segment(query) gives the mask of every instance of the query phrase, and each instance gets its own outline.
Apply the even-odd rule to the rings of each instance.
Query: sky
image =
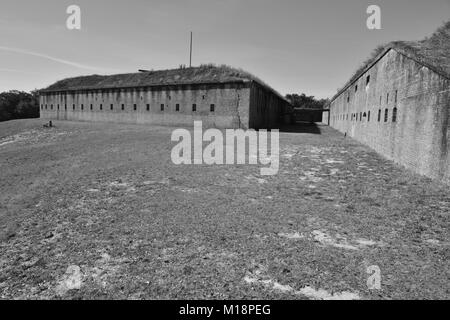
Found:
[[[450,20],[450,0],[214,0],[39,0],[0,0],[0,91],[41,89],[63,78],[93,74],[135,73],[139,69],[170,69],[189,62],[189,32],[193,31],[193,66],[205,63],[226,64],[249,71],[281,93],[303,93],[320,98],[329,98],[345,83],[376,46],[394,40],[418,40],[428,36],[445,21]],[[381,9],[381,30],[369,30],[366,26],[367,15],[366,10],[369,5],[378,5]],[[78,5],[81,10],[81,30],[70,30],[66,27],[67,9],[71,5]]]

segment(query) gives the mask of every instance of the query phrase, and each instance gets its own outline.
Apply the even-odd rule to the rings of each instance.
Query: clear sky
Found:
[[[256,75],[281,93],[304,93],[321,98],[330,97],[344,84],[361,63],[377,45],[393,40],[417,40],[429,35],[446,20],[450,19],[450,0],[222,0],[38,0],[0,0],[0,92],[13,89],[28,90],[44,87],[62,78],[81,75],[134,72],[138,69],[166,69],[189,63],[189,32],[194,31],[193,65],[204,63],[226,64],[244,69]],[[370,30],[366,29],[367,9],[370,4],[379,5],[381,9],[382,30]],[[67,7],[73,3],[81,7],[81,30],[70,30],[66,29]]]

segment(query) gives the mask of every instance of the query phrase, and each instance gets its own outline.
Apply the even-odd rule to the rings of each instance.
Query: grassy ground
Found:
[[[385,160],[367,148],[327,127],[320,127],[317,134],[297,132],[280,134],[281,163],[278,175],[265,177],[259,175],[259,166],[174,166],[170,160],[172,128],[127,125],[56,122],[56,128],[44,129],[40,120],[0,122],[0,298],[143,299],[185,298],[238,299],[314,299],[325,298],[396,299],[449,298],[449,222],[450,200],[449,188],[413,174]],[[369,290],[367,286],[367,266],[377,265],[381,272],[381,290]]]

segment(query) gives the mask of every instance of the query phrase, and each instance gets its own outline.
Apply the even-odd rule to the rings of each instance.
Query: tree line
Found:
[[[299,95],[300,94],[288,94],[286,95],[286,99],[291,103],[294,108],[315,109],[324,109],[329,100],[327,99],[317,99],[313,96],[308,96],[303,93]]]
[[[13,90],[9,91],[0,93],[0,121],[4,121],[16,119],[33,118],[39,118],[39,95],[37,90],[33,91],[29,93],[21,91]]]

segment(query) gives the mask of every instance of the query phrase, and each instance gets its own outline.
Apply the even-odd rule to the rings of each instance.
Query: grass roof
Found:
[[[226,65],[217,66],[213,64],[206,64],[198,67],[171,69],[167,70],[149,71],[135,73],[108,75],[92,75],[69,78],[61,80],[40,91],[43,92],[66,91],[94,89],[105,89],[135,87],[142,87],[164,85],[199,84],[228,83],[242,81],[255,81],[281,98],[285,99],[282,95],[255,76],[248,72],[241,69],[237,69]]]
[[[447,21],[430,36],[420,41],[394,41],[387,44],[379,46],[373,51],[371,55],[357,70],[347,83],[331,100],[333,100],[344,91],[364,73],[377,61],[382,57],[390,50],[395,50],[400,53],[417,62],[424,65],[430,69],[448,79],[450,79],[450,21]]]

